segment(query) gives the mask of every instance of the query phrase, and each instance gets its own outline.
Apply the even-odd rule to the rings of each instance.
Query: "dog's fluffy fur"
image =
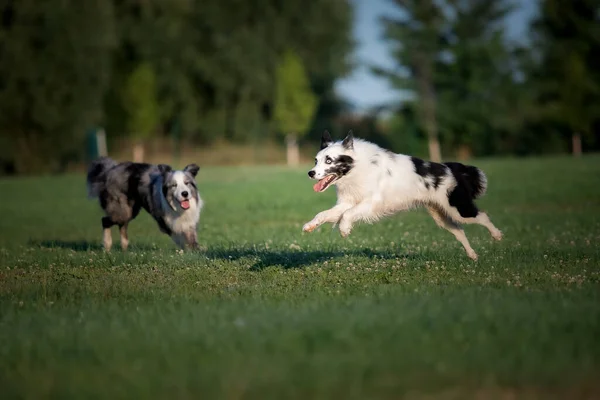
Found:
[[[418,206],[424,206],[439,226],[448,230],[460,241],[469,257],[476,261],[477,255],[470,245],[461,225],[474,223],[485,226],[495,240],[501,240],[503,234],[492,223],[486,213],[479,211],[474,203],[475,199],[483,195],[487,188],[487,179],[484,173],[478,168],[454,162],[440,163],[429,162],[406,155],[393,153],[374,144],[360,139],[354,139],[351,132],[343,141],[333,142],[329,133],[325,131],[322,138],[321,149],[316,156],[314,168],[308,172],[309,177],[318,181],[314,186],[314,191],[321,192],[334,184],[337,189],[337,203],[333,208],[319,213],[309,222],[304,225],[303,231],[310,232],[325,223],[339,224],[340,233],[344,237],[349,235],[355,222],[361,221],[373,222],[385,216]]]
[[[112,247],[111,226],[119,225],[122,250],[126,250],[129,242],[127,232],[128,223],[137,216],[142,207],[156,220],[161,231],[169,235],[180,248],[198,248],[197,228],[203,203],[198,191],[195,177],[200,168],[195,164],[190,164],[180,171],[174,171],[170,166],[128,162],[118,163],[106,156],[95,161],[90,165],[87,176],[88,194],[90,198],[99,198],[100,204],[106,215],[102,218],[103,238],[104,247],[108,252]]]

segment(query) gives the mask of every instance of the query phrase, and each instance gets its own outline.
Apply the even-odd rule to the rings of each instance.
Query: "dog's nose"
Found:
[[[184,191],[181,193],[182,197],[188,197],[188,194],[190,194],[186,191]]]
[[[311,178],[313,178],[315,175],[315,171],[312,170],[308,172],[308,176]]]

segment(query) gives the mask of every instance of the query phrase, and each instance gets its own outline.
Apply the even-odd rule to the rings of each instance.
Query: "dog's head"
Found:
[[[163,178],[162,183],[162,192],[167,202],[173,210],[182,212],[190,208],[193,202],[198,202],[198,192],[195,178],[200,168],[195,164],[189,164],[182,170],[175,171],[168,165],[162,164],[158,166]]]
[[[324,192],[328,187],[344,178],[353,169],[354,159],[354,141],[352,132],[351,130],[343,141],[334,142],[331,137],[328,131],[324,131],[322,136],[320,149],[315,159],[315,165],[308,173],[309,178],[319,180],[313,187],[316,192]]]

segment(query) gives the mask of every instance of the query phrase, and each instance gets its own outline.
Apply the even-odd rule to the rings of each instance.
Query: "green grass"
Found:
[[[101,249],[101,212],[95,201],[87,201],[83,176],[7,179],[0,181],[0,382],[2,398],[253,398],[296,399],[319,398],[359,399],[390,398],[598,398],[600,389],[600,156],[579,159],[561,158],[480,161],[490,180],[489,192],[479,203],[505,235],[503,242],[493,242],[484,227],[466,226],[468,236],[480,259],[472,263],[452,235],[438,228],[423,210],[396,215],[374,225],[358,225],[347,240],[326,225],[310,235],[301,233],[302,224],[335,202],[335,193],[314,194],[305,171],[278,167],[206,168],[199,173],[199,183],[206,206],[201,218],[200,239],[207,251],[181,254],[145,213],[130,228],[131,251],[122,254],[114,231],[115,251],[106,255]]]

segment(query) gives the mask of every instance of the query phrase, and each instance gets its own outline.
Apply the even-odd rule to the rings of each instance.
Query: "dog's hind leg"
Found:
[[[114,223],[110,217],[104,216],[106,217],[102,217],[103,237],[103,245],[106,252],[110,251],[112,246],[112,241],[111,228],[114,224]]]
[[[472,259],[476,261],[478,257],[476,253],[471,246],[461,226],[447,217],[444,213],[434,206],[428,206],[427,208],[429,213],[432,217],[438,226],[447,230],[453,234],[456,238],[463,246],[468,256]]]
[[[127,228],[128,228],[128,223],[124,223],[126,224],[121,224],[119,225],[120,229],[120,242],[122,250],[125,251],[128,249],[128,244],[129,244]]]
[[[501,231],[492,223],[489,217],[486,212],[479,211],[476,217],[472,218],[463,218],[459,221],[462,223],[469,224],[478,224],[483,226],[487,228],[494,239],[499,241],[502,240],[503,235]]]

